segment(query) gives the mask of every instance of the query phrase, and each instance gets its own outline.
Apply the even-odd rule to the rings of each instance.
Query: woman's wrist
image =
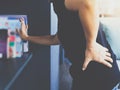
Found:
[[[96,41],[90,41],[92,42],[87,42],[86,45],[87,48],[94,48],[95,44],[96,46]]]
[[[28,35],[24,37],[23,36],[23,40],[29,40],[29,36]]]

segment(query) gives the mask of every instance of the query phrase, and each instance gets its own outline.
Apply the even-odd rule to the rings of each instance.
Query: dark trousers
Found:
[[[120,74],[113,72],[113,69],[111,69],[103,65],[96,62],[91,62],[88,67],[86,71],[83,71],[79,68],[72,66],[71,65],[70,72],[73,79],[72,86],[72,90],[112,90],[114,87],[119,82],[118,78],[119,80],[119,76],[117,75],[120,75]]]
[[[106,66],[96,62],[90,62],[87,68],[87,70],[83,71],[82,70],[82,66],[84,61],[84,57],[80,57],[85,55],[84,54],[85,51],[80,51],[83,52],[83,55],[79,56],[78,57],[74,55],[72,55],[74,56],[69,58],[72,63],[72,65],[70,69],[71,76],[73,77],[73,83],[72,90],[112,90],[113,87],[119,82],[120,82],[120,74],[116,61],[116,57],[113,52],[105,37],[104,32],[101,30],[99,30],[97,38],[97,42],[99,43],[103,46],[108,48],[110,53],[111,53],[111,56],[113,60],[112,66],[114,67],[110,68],[109,68]],[[83,50],[85,50],[84,48]]]

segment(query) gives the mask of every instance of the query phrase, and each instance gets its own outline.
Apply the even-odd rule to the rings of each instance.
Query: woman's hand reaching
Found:
[[[112,64],[111,64],[113,61],[111,57],[111,55],[108,50],[108,49],[104,47],[98,43],[95,43],[91,46],[87,46],[85,53],[85,59],[82,70],[84,71],[87,67],[90,62],[93,61],[100,63],[107,66],[107,67],[111,68],[112,66]]]
[[[25,25],[25,23],[24,18],[20,18],[21,26],[20,30],[17,29],[17,32],[23,40],[27,40],[28,34],[27,35],[28,25]]]

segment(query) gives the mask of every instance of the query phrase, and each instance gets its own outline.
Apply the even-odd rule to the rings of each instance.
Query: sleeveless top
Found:
[[[67,10],[64,5],[64,0],[54,0],[53,4],[54,6],[54,10],[56,13],[58,17],[58,37],[61,42],[63,47],[65,51],[65,56],[69,58],[69,59],[72,58],[79,56],[83,56],[84,51],[83,53],[84,49],[85,51],[85,38],[82,25],[79,18],[78,13],[79,12]]]
[[[85,55],[86,43],[85,37],[82,25],[77,11],[73,11],[66,9],[64,2],[64,0],[53,0],[53,4],[55,13],[57,14],[58,20],[58,37],[65,51],[65,54],[68,59],[72,62],[72,68],[71,73],[74,78],[77,76],[72,72],[79,72],[79,69],[77,68],[82,68],[82,67],[84,60]],[[101,74],[99,74],[101,78],[99,79],[103,78],[103,82],[106,83],[112,87],[117,83],[120,82],[120,73],[118,69],[117,63],[116,62],[116,58],[110,46],[107,41],[104,32],[100,29],[102,29],[102,24],[100,24],[97,38],[97,42],[101,44],[103,46],[108,48],[110,53],[111,53],[111,57],[113,58],[113,68],[109,69],[107,68],[106,70],[106,66],[100,64],[96,64],[96,66],[92,65],[94,66],[91,65],[92,69],[95,69],[97,68],[100,69],[95,71],[103,74],[103,77],[101,77]],[[90,75],[89,73],[88,76]]]

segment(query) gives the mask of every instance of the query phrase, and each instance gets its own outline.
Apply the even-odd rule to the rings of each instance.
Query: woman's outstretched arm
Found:
[[[57,35],[58,34],[52,35],[38,36],[29,36],[27,33],[28,26],[26,25],[25,24],[24,19],[22,18],[20,19],[21,25],[21,30],[17,30],[17,31],[22,39],[25,40],[32,41],[30,42],[37,43],[43,45],[55,45],[60,44],[60,42]]]

